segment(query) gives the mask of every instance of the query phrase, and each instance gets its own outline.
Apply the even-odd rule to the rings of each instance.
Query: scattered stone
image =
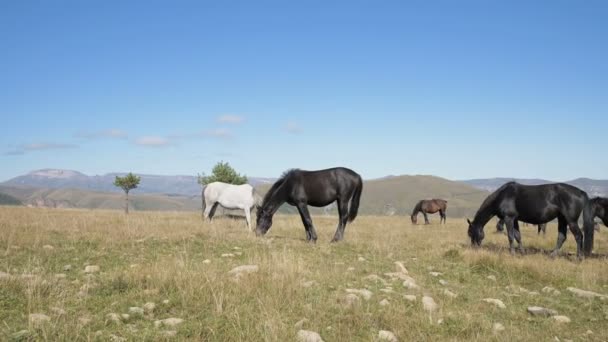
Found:
[[[51,245],[44,245],[43,248],[45,250],[50,250],[48,251],[53,250],[54,250],[54,247]]]
[[[566,289],[575,295],[584,298],[598,298],[602,300],[604,300],[608,299],[608,296],[594,292],[575,288],[571,287],[569,287]]]
[[[147,302],[143,307],[144,312],[148,313],[149,314],[153,313],[156,307],[156,304],[152,302]]]
[[[534,296],[538,296],[539,294],[539,292],[535,291],[531,291],[527,293],[529,294],[527,295]]]
[[[130,314],[134,316],[143,316],[144,314],[144,309],[140,307],[130,307],[128,311],[129,313]]]
[[[36,313],[29,315],[29,321],[33,326],[38,327],[43,325],[46,323],[50,322],[50,317],[44,314]]]
[[[482,300],[488,303],[493,304],[499,308],[504,309],[506,309],[506,306],[502,300],[491,298],[486,298]]]
[[[309,321],[307,318],[304,318],[294,324],[294,327],[297,329],[301,329],[305,323]]]
[[[137,264],[132,264],[131,263],[130,268],[136,268],[140,266]]]
[[[244,265],[233,268],[230,272],[229,270],[228,274],[229,274],[237,278],[237,279],[244,275],[258,272],[259,268],[257,265]]]
[[[360,262],[365,262],[366,260],[366,259],[360,256],[358,258],[359,263]]]
[[[352,272],[355,271],[355,267],[348,267],[347,270],[348,272]]]
[[[60,274],[56,274],[54,275],[56,279],[65,279],[67,277],[66,274],[62,273],[58,273]]]
[[[389,306],[390,304],[390,302],[386,299],[384,299],[378,303],[380,304],[378,305],[383,306]]]
[[[138,331],[137,326],[133,324],[127,324],[126,327],[129,331],[129,332],[133,333],[137,333]]]
[[[10,278],[10,274],[4,272],[0,272],[0,280],[8,280]]]
[[[155,327],[165,326],[170,327],[174,327],[180,325],[182,322],[183,324],[183,319],[179,318],[169,318],[162,320],[158,320],[154,322]]]
[[[130,321],[129,320],[131,316],[132,315],[126,314],[122,314],[120,315],[122,320],[126,322],[126,321]]]
[[[297,340],[300,342],[323,342],[323,341],[320,335],[316,332],[305,330],[299,330],[297,334]]]
[[[221,257],[226,258],[230,258],[235,256],[234,254],[230,253],[225,253],[221,255]]]
[[[562,293],[558,290],[552,287],[548,286],[545,286],[541,291],[541,292],[555,295],[556,296],[561,294]]]
[[[207,259],[206,259],[201,262],[204,264],[210,264],[211,262],[211,260]]]
[[[402,262],[398,261],[395,261],[394,263],[396,267],[396,271],[399,273],[403,273],[404,274],[409,275],[409,273],[408,271]]]
[[[448,297],[452,298],[456,298],[457,296],[458,295],[454,293],[447,289],[444,289],[442,293]]]
[[[413,302],[415,302],[417,299],[418,298],[414,295],[404,295],[403,298],[408,301]]]
[[[390,331],[382,330],[380,330],[378,334],[378,340],[383,341],[394,342],[398,342],[398,340],[394,333]]]
[[[375,274],[371,274],[367,276],[362,278],[362,280],[366,281],[370,281],[379,282],[383,284],[383,285],[387,285],[386,281],[377,275]]]
[[[446,280],[440,279],[439,282],[441,285],[446,286],[448,285],[448,282]]]
[[[430,272],[429,274],[434,277],[438,277],[439,276],[443,274],[439,272]]]
[[[438,325],[440,325],[444,323],[444,320],[442,319],[438,319],[437,322]]]
[[[96,265],[90,265],[85,267],[84,273],[90,274],[99,272],[100,271],[100,267]]]
[[[494,323],[492,327],[492,332],[496,334],[501,332],[505,330],[505,328],[503,324],[499,323]]]
[[[529,313],[536,316],[554,316],[558,314],[557,311],[550,309],[536,306],[532,306],[527,308],[528,313]]]
[[[64,265],[63,267],[63,271],[67,271],[66,272],[71,270],[72,269],[72,265],[71,265],[67,264],[69,265]]]
[[[568,317],[563,315],[556,315],[552,317],[557,323],[570,323],[571,321],[572,320]]]
[[[593,331],[589,330],[587,330],[585,334],[586,335],[592,335],[593,333]]]
[[[241,256],[242,254],[242,252],[238,251],[240,252],[235,252],[233,253],[237,256]]]
[[[497,281],[497,280],[496,276],[493,275],[489,275],[488,277],[487,275],[487,279],[491,280],[495,282]]]
[[[394,293],[394,290],[392,288],[388,287],[386,288],[380,289],[380,291],[388,294]]]
[[[112,334],[110,336],[110,341],[115,342],[126,342],[127,340],[128,339]]]
[[[99,330],[95,332],[94,336],[97,337],[101,337],[103,335],[103,331],[101,330]]]
[[[171,302],[167,299],[165,300],[163,300],[162,303],[166,305],[170,303]]]
[[[301,283],[301,286],[305,288],[309,288],[317,284],[316,281],[310,280],[312,281],[306,281]]]
[[[161,336],[167,338],[172,338],[177,336],[177,331],[173,330],[165,330],[160,333]]]
[[[402,284],[405,288],[412,289],[418,289],[419,287],[416,283],[414,279],[412,278],[405,280]]]
[[[233,247],[233,250],[241,250],[241,248],[237,246]]]
[[[67,314],[66,313],[66,311],[60,308],[56,307],[52,307],[51,306],[50,311],[59,316]]]
[[[346,292],[352,294],[360,295],[361,296],[366,300],[370,300],[373,294],[372,292],[366,289],[346,289]]]
[[[78,320],[79,324],[83,326],[85,326],[89,324],[92,320],[90,318],[86,317],[80,317]]]
[[[106,315],[107,322],[108,321],[115,323],[121,323],[121,319],[120,315],[119,315],[115,313],[110,313]]]
[[[350,293],[346,295],[344,299],[345,305],[347,307],[351,307],[359,303],[360,299],[358,296],[352,293]]]
[[[423,308],[427,311],[432,313],[433,312],[437,310],[438,306],[432,297],[427,296],[423,296],[422,300]]]

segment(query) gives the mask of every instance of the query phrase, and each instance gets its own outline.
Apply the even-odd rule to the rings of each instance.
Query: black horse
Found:
[[[504,230],[504,226],[505,224],[504,219],[499,219],[496,225],[496,228],[497,232],[503,232]],[[542,231],[543,235],[547,234],[546,233],[546,229],[547,223],[537,224],[537,227],[539,236]],[[527,225],[527,223],[523,224],[526,225]]]
[[[339,223],[332,242],[342,241],[346,223],[354,220],[357,215],[363,184],[361,176],[350,169],[339,167],[317,171],[306,171],[297,169],[289,170],[277,181],[273,185],[264,197],[262,204],[258,209],[256,235],[264,235],[270,228],[272,224],[272,217],[282,204],[286,202],[291,205],[297,207],[306,231],[307,241],[316,242],[317,236],[307,206],[322,207],[336,201],[340,218]]]
[[[518,221],[534,224],[546,223],[556,218],[558,219],[558,235],[557,244],[551,255],[556,255],[566,239],[567,230],[569,226],[577,242],[577,256],[582,257],[583,247],[586,255],[590,254],[593,244],[593,215],[587,193],[571,185],[560,183],[531,186],[519,184],[515,182],[508,182],[486,198],[477,212],[473,221],[467,220],[469,224],[468,233],[472,244],[479,246],[484,238],[483,227],[493,216],[497,216],[506,223],[511,254],[514,253],[513,239],[517,241],[519,249],[523,252]],[[585,240],[577,221],[583,212]]]
[[[598,217],[601,219],[604,225],[608,226],[608,198],[600,197],[596,197],[590,200],[591,211],[593,215],[593,218]],[[595,231],[591,230],[591,238],[590,240],[592,245],[593,242],[593,235]],[[594,223],[594,228],[599,231],[599,224]]]

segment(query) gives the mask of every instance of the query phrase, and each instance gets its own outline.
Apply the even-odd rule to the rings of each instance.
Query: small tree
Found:
[[[129,191],[138,187],[140,181],[140,177],[130,173],[125,176],[126,177],[122,177],[116,176],[115,178],[114,185],[118,187],[122,188],[125,193],[125,213],[128,214],[129,212],[129,201],[128,197]]]
[[[247,177],[238,173],[230,166],[228,162],[221,161],[214,166],[212,170],[212,174],[208,176],[204,174],[199,174],[198,179],[198,183],[204,186],[210,183],[215,182],[222,182],[232,184],[239,185],[247,183]]]

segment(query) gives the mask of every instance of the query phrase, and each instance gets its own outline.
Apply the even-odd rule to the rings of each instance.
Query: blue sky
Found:
[[[0,1],[0,113],[2,120],[0,139],[0,181],[40,168],[65,168],[95,174],[118,171],[159,174],[194,174],[209,170],[216,161],[225,160],[247,175],[275,177],[287,168],[317,169],[341,165],[353,168],[367,178],[396,174],[432,174],[452,179],[504,176],[565,180],[578,177],[608,178],[607,142],[608,114],[608,2],[604,1],[480,1],[175,1]]]

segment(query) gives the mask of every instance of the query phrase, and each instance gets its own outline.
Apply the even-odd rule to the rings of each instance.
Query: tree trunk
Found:
[[[129,212],[129,204],[128,195],[128,191],[124,193],[126,194],[125,198],[125,214],[128,214]]]

